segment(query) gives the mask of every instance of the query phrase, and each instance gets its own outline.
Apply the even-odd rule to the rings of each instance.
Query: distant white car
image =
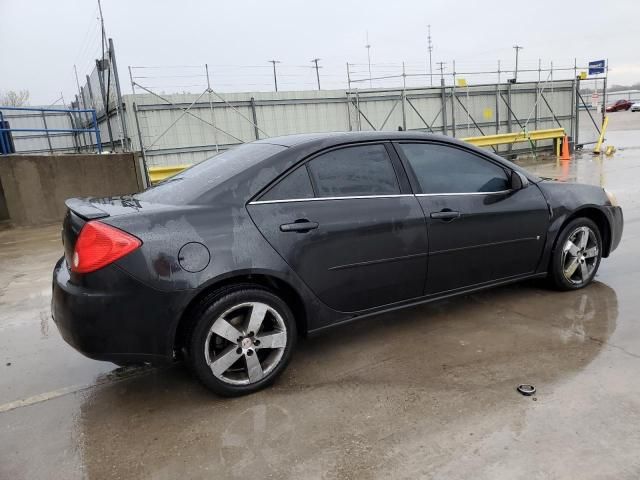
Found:
[[[630,110],[633,112],[640,111],[640,102],[634,102],[630,108]]]

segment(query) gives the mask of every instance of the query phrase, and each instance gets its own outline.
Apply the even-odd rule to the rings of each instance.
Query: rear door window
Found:
[[[338,149],[319,155],[307,164],[317,197],[371,196],[399,194],[400,190],[397,178],[392,163],[383,144],[374,144],[372,145],[360,145]]]

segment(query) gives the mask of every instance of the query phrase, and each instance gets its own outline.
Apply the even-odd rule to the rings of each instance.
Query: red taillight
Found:
[[[88,273],[99,269],[121,258],[139,247],[142,243],[139,239],[121,230],[98,221],[90,221],[83,226],[78,237],[75,245],[71,268],[72,271],[79,273]]]

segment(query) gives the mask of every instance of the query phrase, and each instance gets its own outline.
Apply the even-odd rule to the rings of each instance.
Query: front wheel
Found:
[[[289,362],[296,339],[296,325],[291,311],[284,301],[272,293],[263,289],[251,287],[228,291],[220,296],[213,296],[204,300],[197,312],[199,318],[192,333],[189,354],[192,368],[203,384],[213,391],[224,396],[235,396],[252,393],[271,384],[284,369]]]
[[[588,218],[577,218],[566,225],[559,235],[557,244],[552,256],[549,275],[553,286],[560,290],[573,290],[583,288],[592,281],[600,264],[602,252],[602,241],[600,232],[596,224]]]

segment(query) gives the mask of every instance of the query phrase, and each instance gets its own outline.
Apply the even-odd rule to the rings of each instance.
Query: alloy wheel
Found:
[[[591,228],[587,226],[582,226],[575,229],[568,237],[563,248],[562,257],[562,264],[563,274],[567,281],[575,285],[579,285],[588,281],[591,277],[597,265],[598,261],[599,251],[597,237]]]
[[[287,342],[287,332],[283,318],[273,307],[261,302],[247,302],[233,306],[220,315],[212,324],[205,341],[204,350],[206,362],[215,377],[224,382],[233,385],[249,385],[260,381],[272,372],[282,359]]]

